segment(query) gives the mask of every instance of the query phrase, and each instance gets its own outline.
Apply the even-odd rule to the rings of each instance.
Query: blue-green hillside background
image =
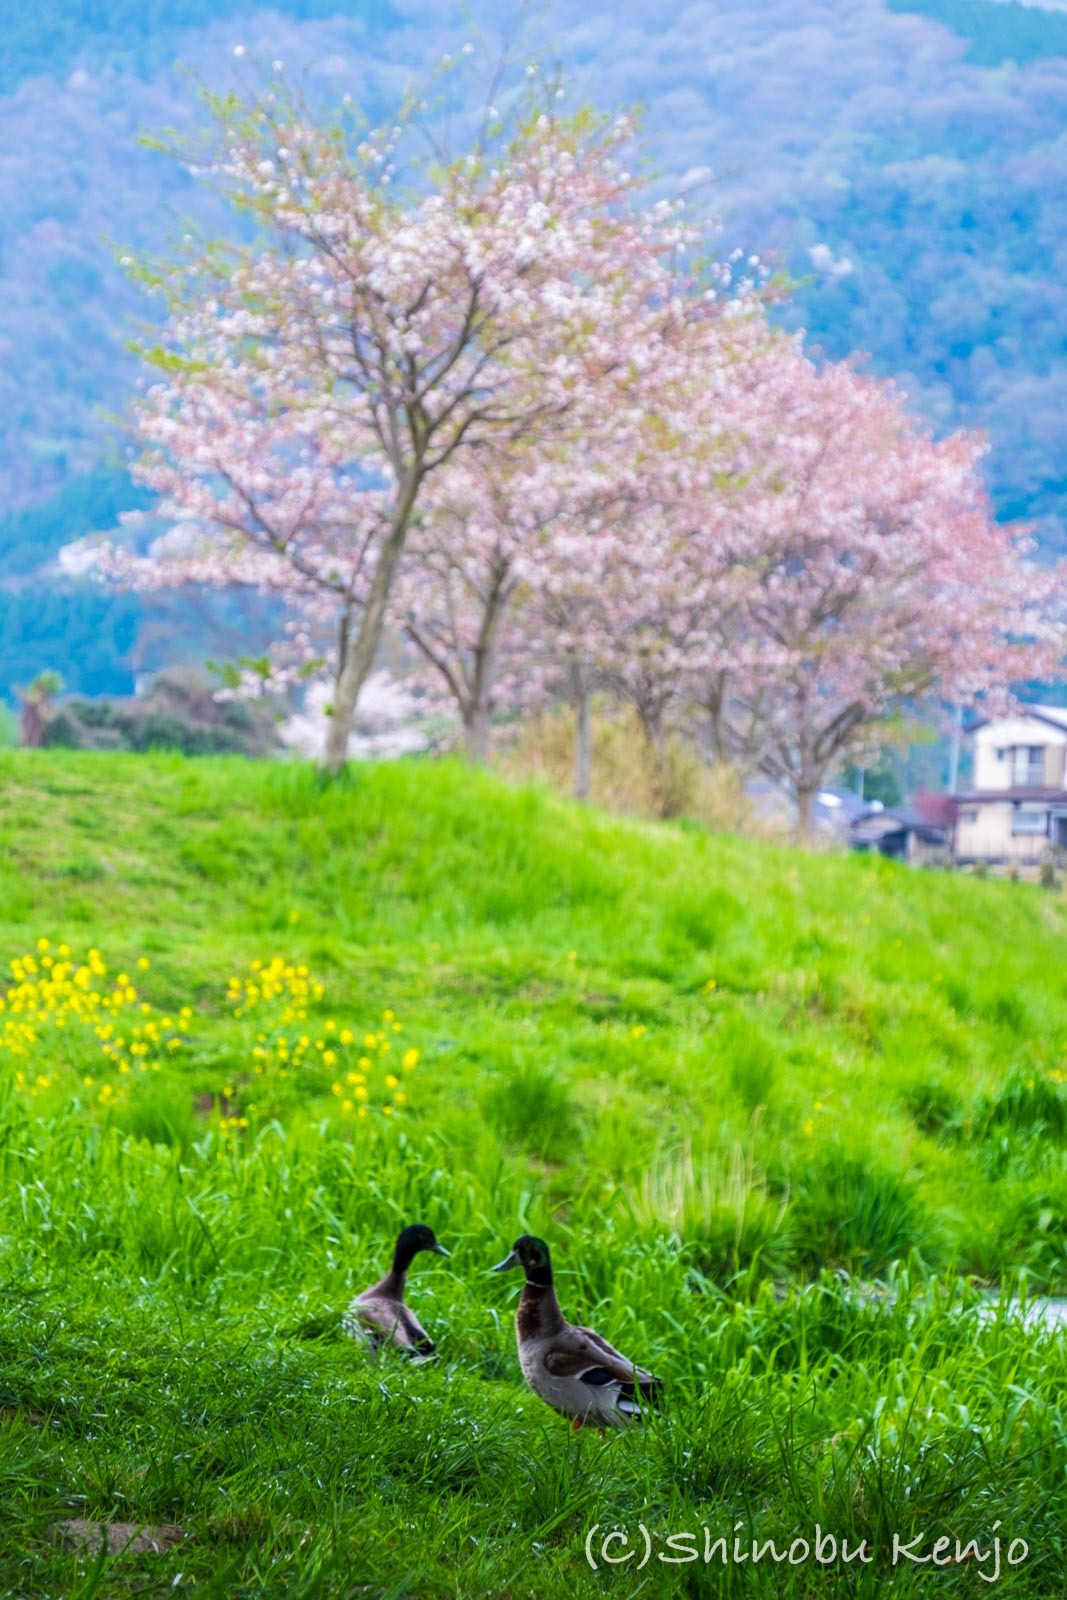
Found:
[[[681,183],[723,216],[724,246],[774,250],[801,285],[783,316],[832,356],[866,351],[876,372],[896,375],[939,431],[965,423],[990,435],[989,480],[1001,516],[1031,519],[1045,551],[1067,550],[1065,441],[1067,405],[1067,9],[980,0],[717,0],[681,9],[560,0],[529,26],[528,52],[563,62],[572,95],[612,106],[643,103],[651,155],[665,187]],[[190,125],[197,112],[189,72],[218,87],[233,81],[235,43],[335,99],[348,90],[371,107],[384,105],[480,28],[493,51],[500,9],[478,0],[470,8],[412,1],[283,0],[269,11],[235,0],[49,1],[17,9],[8,1],[0,80],[0,698],[47,666],[57,668],[71,690],[127,691],[133,670],[216,650],[207,621],[173,606],[147,614],[139,600],[103,594],[57,569],[56,551],[137,503],[122,467],[121,415],[138,372],[127,346],[139,320],[159,315],[126,281],[117,254],[161,248],[193,219],[210,228],[222,222],[214,204],[172,160],[137,146],[139,131]]]

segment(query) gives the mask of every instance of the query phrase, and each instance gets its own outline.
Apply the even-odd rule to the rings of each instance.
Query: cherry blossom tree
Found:
[[[453,701],[461,717],[468,760],[483,764],[488,755],[491,717],[505,627],[518,589],[536,567],[553,519],[559,515],[559,489],[548,492],[535,455],[517,448],[506,453],[483,449],[444,477],[431,490],[409,540],[395,590],[394,612],[400,628],[415,647],[439,690]]]
[[[842,364],[817,367],[794,345],[782,348],[763,368],[762,420],[748,438],[749,475],[737,508],[738,536],[725,541],[725,564],[733,580],[730,631],[698,666],[697,698],[710,710],[718,746],[746,759],[793,790],[800,836],[811,832],[815,796],[834,766],[878,739],[878,725],[902,705],[926,695],[967,702],[1024,678],[1053,673],[1064,645],[1051,606],[1062,576],[1032,567],[1025,534],[994,521],[979,472],[983,443],[965,433],[937,442],[907,415],[898,392]]]
[[[886,717],[913,699],[937,694],[961,703],[1053,669],[1062,642],[1052,622],[1052,590],[1063,577],[1034,569],[1024,535],[994,522],[979,476],[980,443],[964,434],[937,443],[907,414],[897,393],[845,364],[815,366],[798,343],[768,329],[759,262],[693,267],[702,238],[669,201],[651,205],[623,164],[629,124],[527,109],[506,128],[480,131],[459,157],[411,165],[412,116],[357,138],[271,93],[216,104],[223,142],[205,167],[259,229],[253,245],[200,252],[159,275],[171,304],[149,386],[133,410],[142,450],[133,473],[156,492],[169,531],[144,556],[113,548],[100,563],[115,580],[145,587],[193,584],[254,589],[283,600],[290,620],[272,655],[272,683],[317,670],[331,677],[326,763],[335,771],[346,758],[358,694],[373,668],[387,617],[403,630],[461,714],[469,756],[485,759],[493,708],[566,695],[576,708],[575,790],[588,792],[593,690],[607,690],[636,709],[654,762],[662,766],[668,732],[698,711],[716,752],[764,770],[796,794],[799,831],[809,831],[815,795],[836,763],[862,752]]]
[[[164,384],[152,386],[138,406],[137,421],[144,452],[134,468],[137,479],[158,492],[160,514],[172,521],[169,530],[141,557],[125,546],[103,548],[97,562],[104,575],[129,587],[147,590],[198,585],[257,591],[280,599],[295,620],[289,634],[277,643],[269,688],[283,688],[295,674],[317,666],[338,612],[343,626],[366,598],[374,556],[374,542],[387,509],[385,492],[368,489],[346,470],[345,445],[300,403],[286,405],[280,387],[273,392],[270,411],[232,368],[182,370]],[[266,685],[254,675],[246,687],[261,690]]]
[[[606,603],[605,575],[611,568],[612,548],[601,518],[591,515],[575,528],[556,527],[548,558],[539,569],[537,584],[521,617],[520,645],[515,653],[522,665],[512,676],[528,696],[531,684],[543,699],[567,700],[575,714],[573,796],[584,801],[588,796],[592,778],[593,695],[609,688],[606,664],[612,653],[608,641],[610,608]]]
[[[602,381],[643,366],[662,325],[659,307],[672,259],[691,238],[669,203],[640,207],[640,184],[621,166],[627,123],[531,114],[493,142],[480,136],[462,157],[427,168],[405,194],[395,182],[406,123],[368,134],[358,142],[266,97],[217,105],[226,149],[209,167],[260,226],[262,242],[242,251],[213,250],[164,274],[173,309],[154,362],[163,374],[134,413],[148,451],[134,473],[161,494],[161,510],[182,532],[140,563],[113,556],[111,572],[136,583],[250,583],[287,595],[304,639],[332,623],[333,707],[325,760],[335,771],[344,761],[358,691],[372,667],[398,565],[428,486],[476,451],[577,436],[603,413]]]
[[[760,387],[753,374],[781,342],[768,327],[753,279],[743,277],[734,284],[727,265],[717,275],[732,295],[687,320],[676,342],[664,341],[656,369],[643,375],[638,422],[624,438],[602,481],[592,484],[546,545],[526,617],[534,624],[538,648],[554,654],[558,678],[576,713],[575,790],[582,796],[588,789],[591,740],[590,706],[593,690],[606,690],[636,711],[657,777],[665,778],[668,734],[687,712],[694,669],[725,653],[742,583],[730,542],[749,454],[748,436],[762,415],[753,400]]]
[[[639,463],[626,445],[633,433],[632,422],[607,419],[578,449],[482,451],[442,479],[443,497],[431,490],[424,513],[413,532],[397,589],[397,616],[404,630],[456,704],[463,719],[468,757],[484,762],[495,695],[512,711],[539,708],[550,698],[593,682],[596,632],[611,574],[613,516],[635,495]]]

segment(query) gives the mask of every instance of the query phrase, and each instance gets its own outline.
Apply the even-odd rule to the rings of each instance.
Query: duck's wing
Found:
[[[587,1385],[592,1389],[611,1387],[617,1392],[620,1409],[635,1410],[639,1395],[651,1400],[662,1386],[662,1381],[634,1364],[592,1329],[570,1326],[553,1340],[543,1359],[546,1370],[555,1377],[572,1379]]]
[[[422,1358],[435,1354],[435,1345],[412,1311],[402,1302],[390,1297],[368,1294],[359,1297],[350,1304],[343,1320],[344,1331],[354,1338],[368,1340],[375,1349],[381,1342],[388,1342],[399,1348],[410,1350]]]

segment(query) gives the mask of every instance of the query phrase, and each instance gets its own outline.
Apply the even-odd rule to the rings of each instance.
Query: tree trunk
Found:
[[[470,706],[463,709],[467,761],[475,765],[485,765],[489,755],[491,720],[491,701],[501,620],[514,586],[509,580],[510,562],[505,560],[495,567],[483,614],[474,656]]]
[[[418,486],[418,477],[413,471],[404,485],[393,521],[382,548],[356,635],[353,640],[347,627],[342,628],[343,651],[339,666],[324,756],[325,767],[334,776],[344,768],[359,693],[373,666],[383,627],[394,575],[405,543]]]
[[[638,715],[652,762],[653,795],[657,815],[664,818],[669,817],[671,810],[668,779],[668,757],[666,733],[661,715],[657,712],[647,712],[638,707]]]
[[[20,742],[24,748],[40,748],[43,743],[44,722],[40,703],[30,700],[25,700],[22,705],[20,723]]]
[[[708,690],[705,704],[712,753],[716,761],[724,761],[729,758],[724,721],[725,697],[724,678],[720,675]]]
[[[483,701],[473,703],[464,713],[465,748],[466,760],[473,765],[485,765],[488,759],[490,735],[490,712],[488,704]]]
[[[584,800],[588,798],[591,782],[592,744],[591,699],[584,669],[578,664],[573,674],[576,718],[575,766],[574,771],[574,794],[577,799]]]
[[[661,756],[664,746],[664,735],[661,717],[654,712],[644,709],[638,704],[637,711],[643,734],[650,752],[655,757]]]
[[[819,786],[818,781],[812,780],[797,785],[796,794],[796,808],[795,838],[797,843],[804,845],[810,844],[814,836],[814,823],[815,801]]]

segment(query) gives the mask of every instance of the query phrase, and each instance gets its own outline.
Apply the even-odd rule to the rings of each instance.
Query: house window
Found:
[[[965,808],[960,813],[960,821],[965,824],[972,825],[977,824],[979,816],[977,808]]]
[[[1017,807],[1013,812],[1012,829],[1014,835],[1041,835],[1047,833],[1047,812],[1039,810],[1029,810]]]
[[[1013,748],[1013,768],[1012,777],[1013,785],[1017,787],[1040,787],[1044,781],[1044,746],[1018,746]]]

